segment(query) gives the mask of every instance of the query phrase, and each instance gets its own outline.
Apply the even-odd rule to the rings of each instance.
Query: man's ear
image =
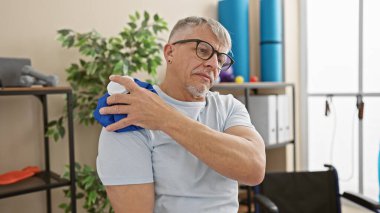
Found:
[[[173,52],[174,50],[172,45],[170,44],[166,44],[164,47],[164,56],[166,60],[166,61],[171,60],[173,56]]]

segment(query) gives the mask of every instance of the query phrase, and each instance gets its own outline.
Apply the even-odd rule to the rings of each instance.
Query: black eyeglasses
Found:
[[[201,59],[205,60],[209,60],[214,54],[215,53],[217,54],[218,64],[218,69],[221,71],[225,71],[229,69],[230,67],[234,62],[234,60],[228,55],[224,53],[221,53],[215,50],[215,49],[212,45],[205,41],[198,39],[187,39],[185,40],[180,40],[172,43],[173,45],[181,43],[196,42],[196,55]]]

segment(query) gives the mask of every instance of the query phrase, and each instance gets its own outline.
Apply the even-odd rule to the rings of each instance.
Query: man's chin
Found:
[[[208,91],[209,91],[209,87],[204,85],[200,86],[196,86],[191,85],[187,86],[187,89],[189,93],[193,95],[193,97],[198,98],[205,97]]]

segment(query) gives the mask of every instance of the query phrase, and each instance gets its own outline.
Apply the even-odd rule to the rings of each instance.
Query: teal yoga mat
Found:
[[[267,82],[283,82],[283,70],[284,64],[283,49],[283,39],[282,0],[260,0],[260,21],[261,55],[261,80]]]
[[[283,21],[282,10],[282,0],[261,0],[260,3],[260,33],[261,41],[264,42],[268,42],[268,41],[272,42],[276,41],[277,42],[281,42],[283,39],[282,25]]]
[[[232,42],[232,51],[235,62],[233,66],[234,74],[236,76],[240,75],[244,78],[245,82],[249,81],[250,74],[249,63],[249,0],[220,0],[218,6],[218,15],[220,23],[228,30],[231,36]]]
[[[265,44],[261,44],[261,80],[265,82],[282,82],[283,80],[283,74],[282,69],[283,71],[282,49],[282,44],[280,43],[269,43]]]

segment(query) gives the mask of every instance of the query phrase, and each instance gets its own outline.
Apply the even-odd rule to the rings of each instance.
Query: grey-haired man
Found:
[[[102,181],[105,186],[112,205],[116,212],[141,212],[172,213],[185,212],[194,213],[207,212],[224,213],[238,212],[238,182],[254,186],[263,180],[265,169],[265,150],[263,140],[251,123],[249,115],[243,104],[231,96],[209,91],[220,72],[229,68],[233,62],[232,58],[227,54],[231,47],[231,39],[226,29],[218,22],[212,19],[197,17],[188,17],[177,22],[170,35],[168,43],[164,46],[164,54],[167,64],[165,80],[159,85],[153,85],[158,95],[136,85],[132,80],[113,75],[110,80],[122,84],[131,94],[111,95],[106,102],[112,106],[101,108],[100,114],[128,114],[128,117],[103,129],[99,141],[99,151],[97,161],[97,170]],[[112,132],[130,125],[135,125],[145,128],[139,131],[120,133]]]

